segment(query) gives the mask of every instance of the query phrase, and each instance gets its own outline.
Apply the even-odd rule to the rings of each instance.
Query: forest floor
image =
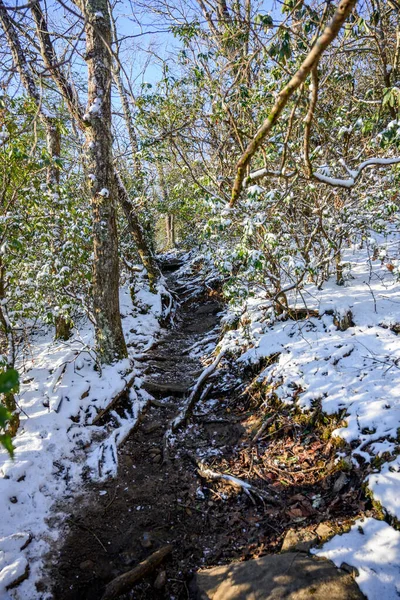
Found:
[[[200,568],[255,558],[289,549],[303,541],[311,547],[349,528],[356,518],[378,516],[362,486],[366,473],[362,463],[357,467],[337,459],[338,445],[329,435],[338,424],[338,418],[326,418],[319,409],[306,416],[289,406],[271,405],[267,425],[275,424],[274,428],[265,427],[265,413],[257,387],[243,385],[243,377],[249,385],[255,374],[250,368],[238,370],[232,360],[222,359],[208,397],[197,404],[187,425],[170,438],[166,453],[165,434],[171,421],[181,409],[187,389],[194,383],[204,367],[211,362],[211,354],[220,330],[223,307],[217,292],[202,290],[193,295],[193,279],[180,280],[170,273],[167,280],[182,300],[175,325],[165,330],[159,341],[141,360],[147,388],[155,398],[143,415],[137,428],[119,449],[119,465],[117,475],[100,483],[89,482],[72,504],[61,505],[62,511],[70,515],[65,522],[62,546],[50,558],[54,600],[100,600],[107,582],[132,568],[165,544],[173,544],[172,555],[147,577],[141,579],[125,597],[139,599],[186,599],[191,597],[191,577]],[[200,475],[196,460],[215,472],[241,478],[257,489],[249,494],[224,480],[211,480],[204,472]]]

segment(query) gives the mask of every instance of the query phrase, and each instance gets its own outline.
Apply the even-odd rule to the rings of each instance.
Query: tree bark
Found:
[[[86,60],[88,68],[88,109],[83,118],[85,122],[87,161],[88,170],[91,176],[91,193],[93,217],[93,234],[94,250],[93,273],[93,305],[95,321],[97,353],[101,362],[109,364],[128,355],[122,330],[119,305],[119,263],[115,206],[117,198],[117,189],[113,165],[111,123],[111,56],[109,50],[111,42],[111,28],[107,0],[83,0],[79,4],[85,18],[86,48]]]
[[[71,115],[76,121],[80,128],[85,131],[88,124],[85,120],[75,92],[57,63],[57,59],[48,30],[47,24],[38,0],[34,5],[32,11],[40,44],[41,52],[44,62],[65,100]],[[113,65],[110,50],[112,30],[115,26],[110,16],[111,8],[107,5],[107,11],[97,11],[109,17],[110,33],[107,38],[102,38],[102,31],[98,29],[99,35],[105,42],[104,46],[120,95],[134,159],[134,173],[139,190],[143,185],[143,175],[137,154],[138,146],[136,134],[128,102],[120,74],[120,67],[118,63]],[[146,239],[138,217],[134,212],[134,206],[130,204],[128,224],[136,243],[139,239],[140,246],[138,250],[140,258],[146,260],[142,263],[148,271],[150,282],[159,278],[160,272],[155,258]],[[86,0],[73,0],[83,13],[86,5]],[[126,216],[127,216],[126,206],[120,202]],[[124,194],[118,194],[118,200],[124,198]],[[116,37],[116,31],[113,36]]]
[[[155,291],[156,285],[161,275],[158,265],[146,239],[145,234],[134,209],[133,204],[118,172],[115,169],[115,179],[118,192],[118,200],[123,210],[133,237],[142,263],[146,269],[148,274],[151,291]]]

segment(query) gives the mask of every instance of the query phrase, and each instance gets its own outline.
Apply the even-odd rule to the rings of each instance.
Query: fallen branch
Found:
[[[166,545],[152,554],[133,569],[117,577],[108,584],[101,600],[111,600],[130,590],[135,583],[152,572],[172,551],[173,547],[172,545]]]
[[[137,375],[138,374],[134,374],[129,380],[127,380],[126,384],[121,391],[116,394],[105,408],[99,411],[99,412],[94,418],[91,425],[96,425],[102,418],[105,415],[110,411],[121,398],[132,386]]]
[[[259,439],[264,433],[271,423],[275,420],[276,416],[275,414],[274,414],[262,423],[261,427],[259,428],[257,432],[252,439],[252,444],[259,440]]]
[[[219,473],[208,468],[202,463],[197,463],[198,469],[198,473],[202,478],[212,480],[220,480],[234,487],[239,488],[254,502],[253,495],[271,504],[280,505],[280,503],[269,493],[254,486],[243,480],[230,475]]]
[[[198,400],[200,399],[202,390],[205,383],[214,372],[218,366],[224,354],[223,350],[217,357],[212,364],[207,367],[201,374],[196,383],[183,408],[173,420],[171,424],[171,429],[173,433],[180,427],[185,424]]]

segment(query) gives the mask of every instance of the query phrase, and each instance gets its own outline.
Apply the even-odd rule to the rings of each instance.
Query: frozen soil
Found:
[[[272,426],[251,443],[265,416],[265,410],[259,414],[257,393],[243,393],[242,372],[237,374],[227,360],[223,363],[209,398],[198,406],[187,427],[178,434],[168,454],[164,455],[163,439],[170,420],[177,414],[186,390],[196,379],[204,366],[206,357],[187,350],[218,329],[220,306],[217,297],[204,294],[185,301],[185,293],[178,286],[183,299],[176,325],[170,328],[150,352],[145,364],[145,373],[156,402],[149,407],[136,430],[120,449],[118,476],[100,484],[88,483],[81,500],[69,507],[62,547],[51,558],[52,595],[55,600],[100,600],[107,583],[120,574],[132,568],[166,543],[174,545],[171,557],[147,578],[141,580],[122,598],[149,599],[184,599],[192,597],[191,576],[200,568],[253,558],[280,551],[289,530],[308,532],[315,543],[346,526],[357,516],[373,513],[361,485],[365,475],[362,468],[349,470],[335,460],[336,449],[327,436],[327,426],[318,412],[309,419],[297,420],[288,408],[272,407],[268,417]],[[238,488],[200,478],[193,460],[194,455],[214,470],[239,477],[272,494],[274,504],[243,494]],[[317,529],[322,522],[326,524],[324,537]],[[249,381],[255,374],[246,373]]]

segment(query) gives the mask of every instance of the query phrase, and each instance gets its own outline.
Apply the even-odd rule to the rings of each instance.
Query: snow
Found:
[[[2,508],[2,517],[0,521],[0,599],[5,600],[33,600],[46,597],[36,591],[35,583],[42,575],[42,558],[48,550],[50,541],[58,538],[58,527],[64,515],[52,507],[57,500],[66,501],[75,496],[85,474],[99,480],[115,475],[118,461],[117,447],[134,425],[149,396],[141,387],[140,364],[134,361],[134,356],[152,345],[159,329],[162,306],[160,294],[150,293],[144,279],[139,279],[136,285],[134,306],[127,284],[120,291],[120,306],[125,337],[130,350],[130,358],[96,371],[93,347],[93,326],[87,322],[82,323],[70,342],[52,341],[52,333],[40,332],[30,339],[29,354],[20,357],[19,368],[21,383],[18,403],[22,410],[20,430],[14,440],[15,459],[11,460],[5,450],[0,449],[0,504]],[[132,411],[123,418],[114,413],[119,425],[109,432],[106,426],[91,425],[94,418],[125,385],[133,377],[133,385],[130,392]],[[29,564],[29,577],[18,586],[8,592],[6,588],[25,573]],[[102,465],[99,470],[99,453],[102,453]],[[53,523],[47,521],[51,515]]]
[[[108,198],[110,194],[109,190],[106,188],[102,188],[98,193],[99,195],[103,197]]]
[[[101,110],[102,101],[100,97],[96,97],[90,106],[88,110],[84,115],[83,118],[84,121],[89,121],[91,117],[97,115]]]
[[[355,185],[357,179],[365,168],[373,166],[388,166],[400,163],[400,157],[395,157],[393,158],[371,158],[361,163],[356,170],[350,170],[345,164],[343,160],[341,162],[346,170],[350,175],[350,179],[343,179],[331,177],[326,174],[326,169],[322,172],[316,171],[314,174],[315,178],[322,182],[326,183],[333,186],[342,187],[350,189]]]
[[[338,286],[333,277],[319,289],[309,282],[298,298],[293,290],[287,294],[290,305],[317,311],[318,315],[297,321],[275,318],[263,293],[249,297],[241,321],[246,324],[226,333],[219,347],[236,355],[238,363],[260,363],[262,358],[276,356],[259,375],[259,380],[269,385],[269,396],[275,395],[284,403],[297,406],[305,411],[310,410],[318,403],[326,414],[341,415],[341,425],[331,434],[353,445],[346,447],[343,458],[357,464],[362,460],[371,463],[371,473],[365,481],[375,501],[379,502],[390,523],[393,516],[400,521],[400,457],[398,453],[398,433],[400,426],[400,337],[396,332],[400,323],[400,282],[397,273],[400,251],[400,235],[394,230],[386,236],[374,234],[374,251],[383,258],[375,260],[370,256],[371,244],[364,242],[362,249],[356,245],[348,248],[342,258],[342,263],[348,265],[345,270],[345,285]],[[397,598],[400,593],[400,535],[391,525],[372,520],[366,522],[366,535],[361,537],[354,527],[351,533],[333,539],[323,550],[336,550],[340,559],[360,569],[359,582],[370,600],[378,597]],[[336,322],[350,311],[353,324],[344,331],[339,330]],[[383,561],[385,538],[388,545],[387,562]],[[373,557],[368,555],[370,544],[378,549]],[[380,456],[380,466],[374,467],[373,458]],[[376,570],[373,560],[379,562]],[[346,551],[348,541],[350,550]]]
[[[372,474],[368,477],[368,487],[372,492],[375,500],[379,502],[389,514],[400,520],[400,505],[399,501],[400,479],[400,457],[398,457],[393,461],[383,465],[380,472]]]
[[[398,600],[400,593],[400,533],[385,522],[370,518],[364,520],[357,520],[349,532],[340,536],[336,536],[324,545],[322,549],[313,551],[316,555],[325,557],[333,561],[338,568],[343,562],[357,569],[359,573],[355,579],[361,590],[369,600]]]
[[[257,185],[251,185],[253,186],[249,186],[247,189],[248,194],[253,195],[257,195],[261,194],[264,190],[263,188]]]

